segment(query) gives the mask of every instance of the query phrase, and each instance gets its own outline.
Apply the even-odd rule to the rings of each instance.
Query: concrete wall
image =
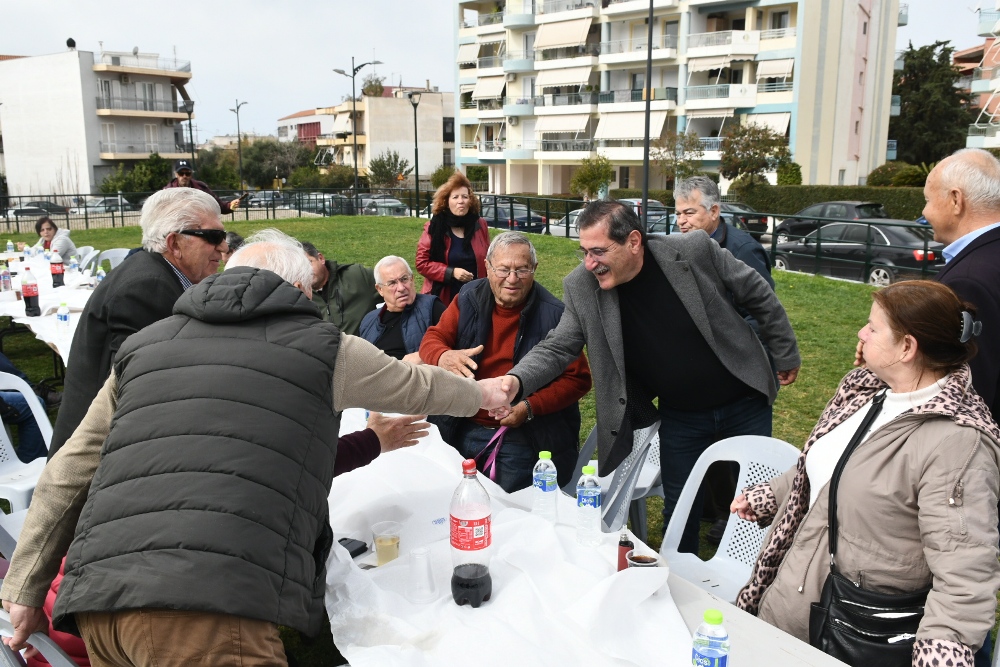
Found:
[[[367,168],[367,160],[377,157],[387,151],[395,151],[414,167],[414,112],[410,101],[404,97],[365,97],[366,112],[363,117],[366,127],[368,146],[364,152]],[[419,152],[420,174],[426,177],[443,164],[443,118],[454,116],[454,93],[421,92],[421,99],[417,109],[417,132]],[[460,133],[456,119],[455,134]],[[453,148],[454,144],[447,144]]]

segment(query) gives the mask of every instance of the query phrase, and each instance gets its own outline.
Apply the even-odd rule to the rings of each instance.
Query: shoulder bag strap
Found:
[[[885,395],[884,391],[874,396],[871,407],[857,430],[854,434],[836,465],[829,483],[829,503],[828,529],[831,571],[835,571],[835,557],[837,546],[837,492],[840,479],[844,469],[850,456],[867,434],[874,420],[881,411]]]

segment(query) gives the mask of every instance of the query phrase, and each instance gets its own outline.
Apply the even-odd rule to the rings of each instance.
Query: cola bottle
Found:
[[[64,265],[61,256],[57,253],[53,253],[50,262],[50,269],[53,287],[60,287],[65,285],[64,270]]]
[[[36,317],[41,315],[39,300],[39,293],[38,284],[27,265],[24,269],[24,274],[21,280],[21,286],[23,298],[25,306],[25,315],[31,317]]]
[[[470,604],[474,609],[489,600],[492,592],[492,580],[488,570],[492,540],[491,529],[491,507],[489,495],[478,479],[475,460],[469,459],[462,463],[463,478],[452,497],[450,509],[450,534],[452,558],[454,569],[451,584],[453,598],[458,605]]]

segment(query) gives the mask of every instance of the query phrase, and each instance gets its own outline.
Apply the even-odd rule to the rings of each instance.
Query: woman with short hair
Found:
[[[76,247],[70,238],[70,230],[60,230],[50,217],[44,215],[35,223],[35,230],[39,237],[39,241],[32,247],[42,250],[50,250],[54,253],[58,253],[64,263],[68,263],[71,257],[77,253]],[[19,243],[19,250],[23,250],[27,244]]]

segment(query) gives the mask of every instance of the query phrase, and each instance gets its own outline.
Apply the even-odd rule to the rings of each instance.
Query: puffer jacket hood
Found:
[[[272,315],[297,313],[319,317],[319,312],[311,300],[300,290],[269,270],[246,267],[234,267],[221,273],[210,276],[186,291],[175,303],[173,313],[188,316],[201,321],[212,323],[226,323],[243,322]]]

